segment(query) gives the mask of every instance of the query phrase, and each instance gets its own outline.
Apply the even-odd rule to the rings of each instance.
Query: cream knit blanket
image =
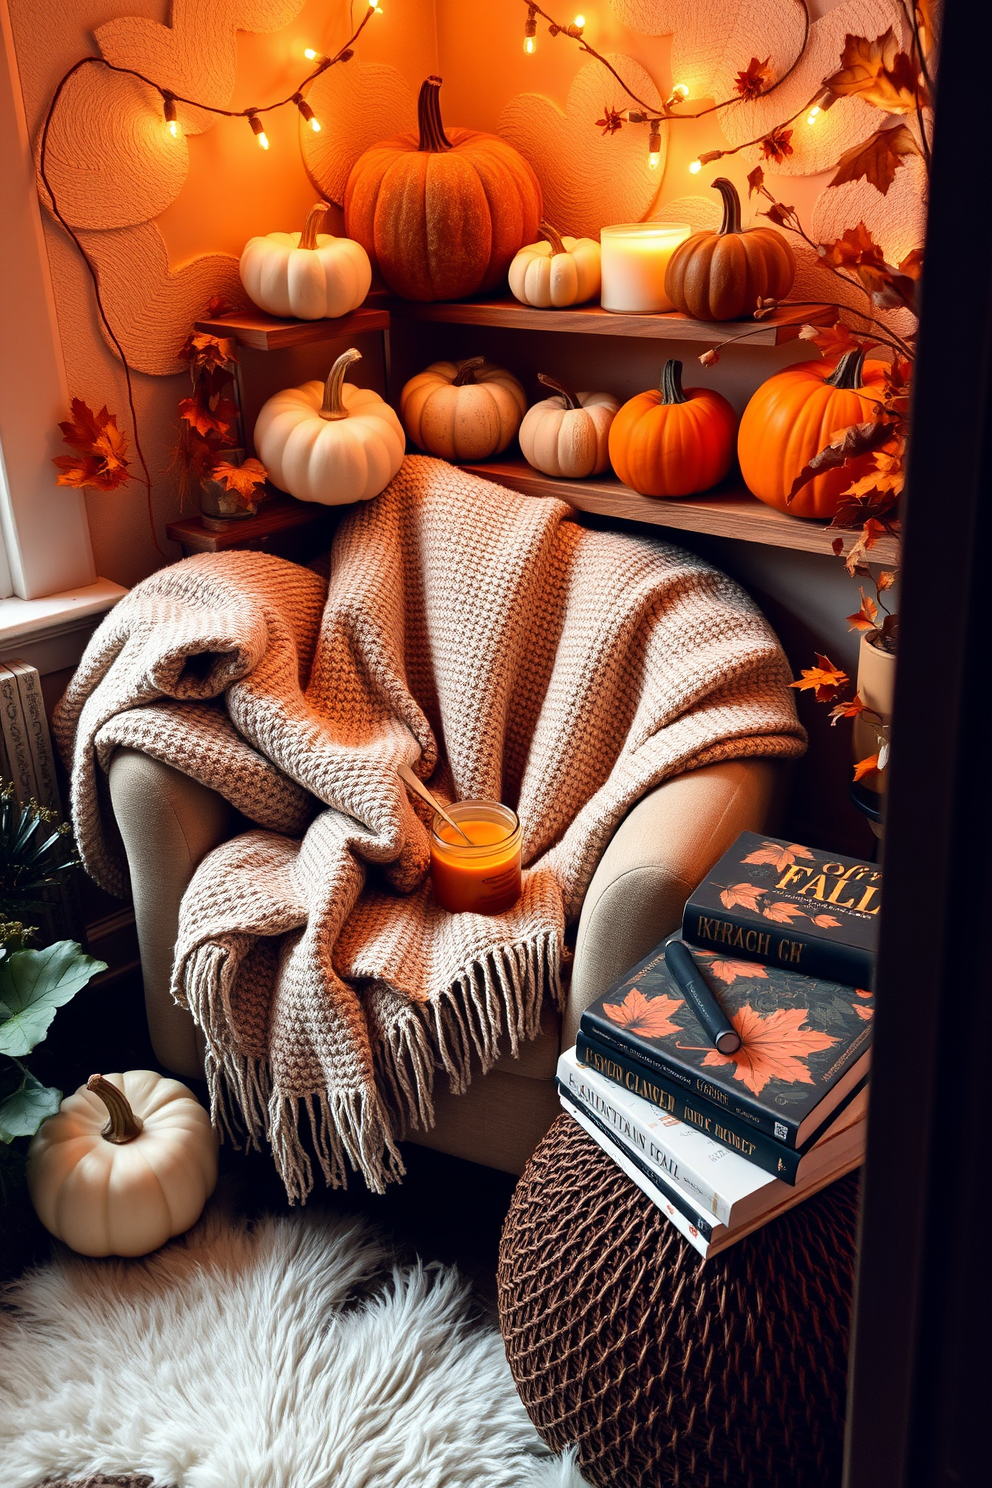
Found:
[[[291,1198],[304,1197],[312,1182],[311,1154],[330,1184],[344,1184],[349,1164],[376,1190],[403,1172],[396,1142],[409,1127],[431,1125],[434,1070],[443,1068],[455,1092],[466,1088],[474,1054],[483,1069],[538,1031],[542,1001],[560,1001],[566,927],[573,924],[599,857],[625,813],[653,785],[689,769],[740,756],[793,756],[803,750],[784,657],[764,618],[736,584],[698,558],[658,540],[581,528],[564,503],[526,498],[427,458],[411,457],[384,495],[347,513],[333,542],[330,586],[308,569],[249,551],[194,557],[150,576],[119,603],[92,639],[58,714],[59,743],[72,765],[73,819],[86,868],[117,893],[126,886],[126,866],[106,796],[105,771],[117,746],[142,749],[219,791],[258,826],[215,849],[197,870],[182,905],[173,990],[204,1030],[214,1119],[268,1140]],[[515,909],[497,917],[445,913],[430,895],[427,829],[395,772],[408,761],[442,798],[491,797],[514,806],[523,822],[524,891]]]

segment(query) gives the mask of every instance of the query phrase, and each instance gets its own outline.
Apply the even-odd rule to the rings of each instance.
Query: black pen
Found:
[[[687,947],[680,941],[672,941],[666,946],[665,955],[666,966],[710,1040],[719,1053],[728,1056],[740,1049],[741,1039],[707,986]]]

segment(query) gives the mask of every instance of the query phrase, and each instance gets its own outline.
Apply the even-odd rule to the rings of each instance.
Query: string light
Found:
[[[694,175],[698,174],[702,168],[702,162],[697,158],[688,167],[690,173]]]
[[[535,8],[532,4],[529,8],[525,24],[523,48],[526,55],[533,55],[536,50],[536,40],[537,20]]]
[[[649,168],[655,170],[659,168],[661,160],[661,150],[660,119],[653,119],[650,124],[650,130],[648,146],[649,152]]]
[[[298,109],[304,120],[308,122],[313,132],[318,134],[321,130],[321,126],[314,113],[311,107],[298,91],[293,97],[292,101],[296,103]]]
[[[322,62],[326,60],[323,54],[311,47],[307,47],[304,51],[304,57],[311,62]]]
[[[177,115],[175,96],[166,90],[163,95],[164,117],[169,131],[173,138],[178,138],[180,133]]]
[[[687,85],[680,83],[673,86],[672,93],[672,99],[678,98],[682,102],[689,96],[689,89]]]
[[[808,125],[814,125],[817,119],[821,111],[820,105],[815,105],[808,114],[806,121]]]
[[[574,22],[574,26],[581,32],[585,27],[587,23],[584,15],[580,14],[575,17]]]
[[[258,118],[255,110],[249,110],[246,114],[248,121],[253,132],[257,138],[259,145],[263,150],[269,150],[269,142],[262,123]]]

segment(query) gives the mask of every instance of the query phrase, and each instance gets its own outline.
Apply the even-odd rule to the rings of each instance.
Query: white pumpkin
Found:
[[[217,1140],[206,1111],[185,1085],[151,1071],[142,1070],[95,1076],[62,1102],[59,1112],[45,1121],[31,1143],[26,1174],[33,1204],[44,1226],[72,1249],[86,1256],[137,1256],[149,1253],[195,1224],[217,1181]]]
[[[405,453],[405,435],[395,412],[376,392],[344,383],[347,367],[362,355],[353,347],[337,358],[325,382],[315,381],[274,394],[261,408],[254,429],[255,450],[275,485],[300,500],[333,505],[369,500],[379,494],[398,472]]]
[[[550,476],[578,479],[602,473],[609,465],[608,443],[610,427],[619,408],[619,400],[610,394],[598,392],[573,392],[563,384],[540,372],[539,381],[556,391],[556,395],[535,404],[526,413],[519,431],[520,448],[529,464]]]
[[[341,317],[363,304],[371,283],[371,264],[366,250],[352,239],[317,232],[330,204],[322,201],[310,209],[302,233],[277,232],[251,238],[242,252],[239,268],[243,286],[254,304],[271,315],[309,320]]]
[[[429,453],[453,462],[481,461],[504,450],[514,437],[526,408],[526,393],[515,376],[477,356],[460,362],[444,361],[435,363],[406,382],[400,397],[400,412],[406,431],[415,444]]]
[[[525,305],[540,308],[562,308],[583,303],[598,296],[601,288],[601,246],[595,239],[562,236],[547,223],[541,223],[542,241],[522,247],[512,260],[508,275],[511,293]]]

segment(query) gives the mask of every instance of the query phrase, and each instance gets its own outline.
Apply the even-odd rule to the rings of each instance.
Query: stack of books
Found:
[[[704,1257],[721,1251],[863,1162],[873,1015],[872,986],[881,879],[877,866],[745,832],[686,903],[681,934],[674,934],[582,1014],[576,1047],[562,1054],[557,1073],[562,1105]],[[711,997],[741,1041],[735,1053],[719,1053],[665,955],[670,942],[685,944]]]

